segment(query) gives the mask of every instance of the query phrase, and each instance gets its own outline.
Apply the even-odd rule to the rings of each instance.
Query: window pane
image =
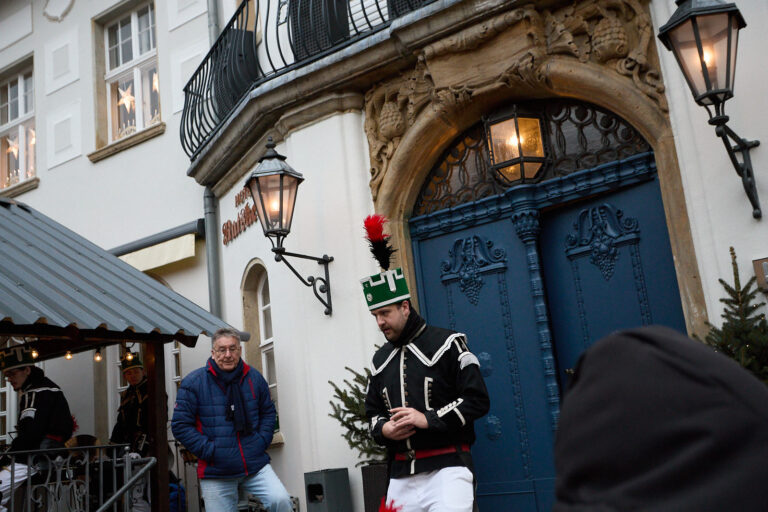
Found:
[[[26,134],[26,171],[24,179],[30,179],[34,177],[36,172],[36,134],[34,120],[33,120],[25,124]]]
[[[108,28],[108,51],[109,69],[111,70],[116,68],[121,64],[119,56],[118,26],[118,23]]]
[[[16,119],[19,115],[19,108],[18,99],[19,89],[18,84],[16,80],[15,80],[9,84],[9,104],[10,120]]]
[[[181,370],[180,355],[177,351],[177,353],[174,353],[174,362],[175,370],[174,377],[178,377],[181,376]]]
[[[0,412],[6,412],[7,408],[7,388],[3,388],[0,392]]]
[[[145,8],[138,11],[138,24],[139,38],[140,54],[143,54],[153,48],[153,44],[151,30],[151,22],[149,8]]]
[[[132,134],[136,132],[136,110],[133,79],[127,79],[114,81],[110,87],[111,110],[112,112],[112,138],[116,140]]]
[[[2,144],[0,144],[3,154],[5,162],[2,188],[12,186],[20,181],[19,168],[19,153],[18,136],[9,135],[2,138]]]
[[[24,76],[24,113],[31,113],[34,109],[34,86],[32,73],[28,73],[28,74]]]
[[[120,30],[121,54],[122,56],[121,63],[126,63],[133,59],[132,50],[131,23],[130,16],[120,21]]]
[[[271,301],[270,300],[270,295],[269,286],[266,276],[264,279],[264,283],[262,287],[262,296],[261,298],[262,302],[262,306],[265,306],[270,305]]]
[[[265,376],[267,383],[271,385],[276,384],[275,366],[274,357],[274,352],[271,348],[270,350],[264,352],[265,368]]]
[[[277,407],[278,394],[277,385],[270,385],[269,388],[270,392],[270,396],[273,401],[274,402],[276,407]]]
[[[271,319],[271,309],[269,305],[262,310],[262,316],[264,327],[264,340],[268,340],[273,337]]]
[[[159,89],[159,83],[156,65],[142,71],[142,103],[144,123],[146,127],[160,122]]]
[[[0,435],[7,435],[8,432],[7,427],[7,420],[6,416],[2,415],[4,416],[0,416]]]
[[[7,84],[3,84],[0,87],[0,125],[6,124],[9,120],[8,117],[8,97]]]

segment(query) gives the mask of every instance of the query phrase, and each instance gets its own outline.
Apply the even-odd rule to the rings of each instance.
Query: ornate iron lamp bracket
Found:
[[[327,255],[321,257],[317,257],[295,253],[287,252],[283,246],[272,247],[272,250],[275,254],[275,261],[282,261],[305,286],[311,287],[315,296],[325,307],[324,313],[327,315],[332,315],[332,305],[328,264],[335,259]],[[293,257],[311,260],[315,261],[324,267],[324,277],[309,276],[305,279],[291,264],[285,257]]]
[[[730,118],[726,115],[713,116],[709,121],[710,124],[716,127],[715,132],[723,141],[727,152],[736,172],[741,178],[745,192],[753,208],[753,218],[760,219],[762,214],[754,177],[751,159],[749,152],[752,148],[759,146],[760,142],[757,140],[747,140],[739,136],[726,124]],[[740,154],[742,161],[737,158],[737,154]]]

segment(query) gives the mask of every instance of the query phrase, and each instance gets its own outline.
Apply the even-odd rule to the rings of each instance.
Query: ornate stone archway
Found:
[[[689,333],[705,334],[707,316],[682,185],[653,38],[652,26],[646,3],[638,0],[592,0],[558,3],[559,7],[544,9],[531,4],[502,11],[491,18],[426,46],[419,51],[414,69],[376,85],[365,96],[366,129],[371,159],[371,189],[376,211],[392,219],[392,235],[401,250],[398,254],[406,271],[412,268],[407,221],[424,179],[452,140],[493,108],[511,101],[535,98],[570,97],[600,105],[626,119],[650,143],[654,151],[683,307]]]

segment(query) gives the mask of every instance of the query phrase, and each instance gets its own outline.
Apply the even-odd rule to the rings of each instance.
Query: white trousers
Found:
[[[6,510],[5,505],[9,502],[11,495],[17,488],[23,484],[28,476],[28,466],[21,464],[13,464],[13,467],[3,467],[0,471],[0,493],[2,493],[2,500],[0,504],[0,512],[5,512]],[[11,480],[13,477],[13,488],[11,488]]]
[[[402,478],[390,479],[387,495],[387,503],[394,501],[395,507],[402,507],[401,512],[472,512],[473,506],[473,475],[467,467],[447,467],[432,472],[422,473]]]

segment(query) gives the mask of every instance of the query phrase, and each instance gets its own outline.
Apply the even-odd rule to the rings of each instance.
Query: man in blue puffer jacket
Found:
[[[204,367],[194,371],[184,379],[178,392],[172,420],[172,431],[176,439],[198,458],[198,474],[206,512],[236,512],[239,492],[256,495],[270,512],[291,512],[292,508],[289,495],[270,465],[266,450],[271,443],[276,419],[276,414],[267,383],[259,372],[242,361],[239,333],[232,329],[220,329],[213,336],[212,356]]]

